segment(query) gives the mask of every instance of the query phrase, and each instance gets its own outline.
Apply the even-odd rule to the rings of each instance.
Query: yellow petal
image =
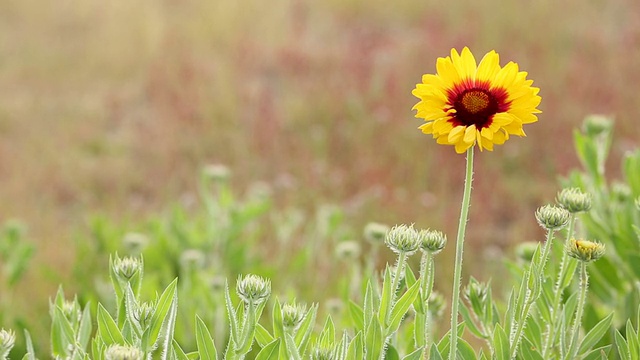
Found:
[[[457,126],[452,129],[449,133],[448,138],[449,143],[455,143],[459,141],[462,137],[465,131],[466,127],[462,126]]]
[[[461,154],[466,152],[466,151],[471,145],[463,142],[459,142],[455,144],[455,149],[456,153]]]
[[[424,124],[419,127],[423,133],[427,134],[431,134],[433,131],[433,122],[429,122]]]
[[[468,47],[464,47],[460,55],[458,55],[457,51],[454,49],[451,50],[451,58],[453,63],[456,68],[461,79],[473,79],[475,75],[477,67],[475,59]]]
[[[484,56],[479,65],[476,74],[476,81],[486,81],[494,78],[497,73],[500,69],[499,62],[499,56],[496,52],[492,50]]]
[[[472,144],[475,140],[476,136],[476,127],[475,125],[471,125],[466,128],[465,133],[463,139],[464,142],[468,144]]]

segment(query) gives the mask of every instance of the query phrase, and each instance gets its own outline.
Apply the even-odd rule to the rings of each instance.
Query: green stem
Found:
[[[577,346],[581,325],[581,321],[583,313],[586,300],[588,285],[588,275],[586,266],[588,262],[581,261],[580,297],[579,298],[572,331],[572,336],[569,347],[569,350],[565,359],[569,360],[576,358]]]
[[[563,254],[561,259],[559,272],[557,280],[553,290],[554,296],[553,302],[550,314],[550,322],[548,326],[547,333],[542,351],[543,358],[547,358],[549,352],[554,346],[555,329],[556,325],[555,321],[557,317],[556,315],[559,311],[561,296],[564,289],[562,286],[567,268],[568,254],[563,250]],[[570,218],[565,244],[569,242],[572,236],[576,218],[576,214],[572,213]]]
[[[467,162],[463,198],[456,242],[456,252],[454,272],[454,278],[451,314],[451,331],[449,360],[456,360],[457,350],[457,342],[458,338],[457,331],[458,312],[460,292],[463,254],[464,238],[470,203],[472,179],[473,179],[473,146],[467,150]]]
[[[428,302],[432,292],[434,281],[434,263],[433,256],[429,251],[425,251],[422,256],[420,273],[421,285],[421,294],[425,317],[428,313],[429,309],[428,306]],[[430,321],[424,321],[424,343],[425,349],[429,349]]]
[[[406,261],[407,255],[404,251],[400,251],[398,258],[398,261],[392,281],[391,288],[391,297],[387,307],[386,312],[385,322],[388,322],[391,311],[395,304],[396,299],[396,295],[397,289],[402,272],[404,270],[404,266]],[[386,327],[388,324],[381,324]]]

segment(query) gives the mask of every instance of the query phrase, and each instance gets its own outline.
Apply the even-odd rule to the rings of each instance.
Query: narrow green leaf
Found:
[[[320,335],[320,339],[319,343],[321,347],[326,348],[331,348],[335,342],[335,326],[332,319],[330,315],[329,315],[322,330]]]
[[[200,317],[196,315],[196,343],[199,354],[201,360],[217,360],[217,351],[209,330],[204,322]]]
[[[433,360],[443,360],[443,358],[441,354],[438,349],[438,345],[437,347],[434,343],[431,347],[430,354],[430,359]]]
[[[262,348],[262,350],[256,355],[256,360],[279,360],[279,349],[281,341],[280,339],[274,339],[274,340]]]
[[[524,337],[518,349],[518,352],[522,359],[531,360],[544,360],[537,347],[531,343],[531,341],[526,337]]]
[[[385,331],[387,336],[391,335],[397,331],[410,306],[415,300],[419,294],[420,288],[420,283],[415,282],[398,300],[393,307],[391,312],[389,328]]]
[[[493,344],[495,351],[495,360],[510,360],[509,348],[510,348],[509,340],[503,328],[498,323],[494,330]]]
[[[319,305],[315,304],[310,307],[306,314],[295,335],[295,340],[299,353],[303,356],[305,355],[313,330],[315,322],[318,306]]]
[[[601,339],[606,333],[610,330],[613,318],[613,313],[611,313],[606,317],[599,322],[586,334],[579,347],[578,354],[583,355],[590,351]]]
[[[418,349],[409,354],[402,358],[402,360],[421,360],[423,356],[423,348],[418,348]]]
[[[231,301],[228,283],[225,283],[225,304],[229,319],[230,333],[230,342],[235,342],[239,340],[240,335],[238,327],[238,323],[239,321],[234,307]]]
[[[460,312],[464,321],[467,326],[468,330],[475,336],[481,339],[485,339],[486,337],[478,327],[475,323],[474,319],[470,313],[468,308],[466,304],[461,301],[459,306]]]
[[[115,344],[126,345],[126,343],[123,337],[114,320],[104,307],[100,304],[98,304],[97,317],[97,323],[100,336],[106,346]]]
[[[351,341],[349,345],[347,353],[346,360],[360,360],[364,358],[363,342],[362,337],[362,333],[360,330],[356,335]]]
[[[623,360],[631,360],[631,356],[629,350],[628,343],[620,333],[617,329],[615,332],[614,339],[615,337],[615,343],[617,347],[619,356]]]
[[[475,352],[472,346],[465,340],[461,338],[458,339],[457,347],[457,351],[458,351],[457,355],[466,360],[473,360],[477,359]]]
[[[400,357],[397,350],[392,345],[388,345],[386,349],[386,350],[384,358],[386,360],[400,360]]]
[[[282,315],[281,306],[278,298],[276,298],[274,302],[272,313],[272,326],[274,334],[273,334],[275,338],[279,338],[284,339],[284,331]]]
[[[607,345],[593,350],[583,357],[581,360],[608,360],[610,351],[611,351],[612,345]]]
[[[393,303],[393,298],[395,295],[395,289],[391,289],[392,282],[391,277],[391,272],[388,266],[385,268],[384,276],[382,294],[380,300],[380,306],[378,310],[378,316],[380,324],[384,327],[386,327],[388,322],[387,316]]]
[[[383,345],[384,341],[382,333],[382,329],[377,317],[374,316],[366,331],[365,338],[365,350],[366,348],[365,359],[368,360],[375,360],[379,359],[380,355]]]
[[[262,325],[258,323],[256,327],[255,338],[255,339],[259,346],[263,348],[268,344],[272,343],[274,339],[274,338]]]
[[[354,328],[358,330],[359,331],[364,331],[364,312],[362,308],[357,304],[351,300],[349,300],[349,312]]]
[[[175,339],[172,342],[173,349],[174,355],[176,360],[189,360],[189,358],[183,350]]]
[[[640,353],[640,347],[638,343],[638,335],[635,331],[632,324],[630,319],[628,319],[626,325],[626,338],[629,346],[629,350],[632,360],[638,360]]]
[[[151,317],[149,326],[142,335],[142,346],[144,351],[151,351],[156,345],[159,339],[159,337],[163,324],[169,313],[176,298],[177,278],[170,283],[161,295],[156,305],[156,308]]]
[[[80,324],[78,329],[78,333],[76,335],[76,340],[78,344],[82,349],[86,351],[91,337],[92,329],[91,313],[90,308],[90,303],[86,303],[84,308],[80,319]]]
[[[36,360],[35,353],[31,337],[29,332],[25,329],[24,331],[26,347],[27,352],[26,353],[23,358],[23,360]]]

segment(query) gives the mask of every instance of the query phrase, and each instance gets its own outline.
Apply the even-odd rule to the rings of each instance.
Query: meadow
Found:
[[[361,307],[369,280],[383,284],[385,263],[395,264],[394,253],[381,244],[365,240],[367,224],[414,224],[417,229],[437,228],[449,236],[450,244],[437,256],[435,289],[450,302],[456,232],[464,179],[464,156],[436,143],[417,129],[423,121],[414,118],[412,90],[423,74],[435,72],[435,59],[468,45],[478,55],[495,48],[504,60],[516,61],[541,90],[540,121],[526,128],[527,138],[514,138],[492,152],[477,152],[462,285],[472,276],[483,283],[509,269],[514,285],[523,275],[516,250],[522,242],[545,240],[534,214],[540,206],[554,201],[562,187],[575,186],[594,195],[593,210],[579,219],[577,232],[606,243],[613,257],[590,264],[592,284],[589,295],[595,298],[586,309],[584,334],[627,298],[611,321],[624,337],[627,318],[637,327],[633,264],[634,251],[618,254],[612,233],[633,239],[638,216],[633,202],[640,192],[630,173],[638,169],[626,156],[637,149],[640,136],[636,115],[640,101],[640,4],[632,1],[588,2],[567,1],[446,3],[431,1],[275,1],[75,1],[48,4],[35,0],[0,2],[0,221],[2,228],[0,327],[17,329],[18,344],[10,356],[20,358],[28,350],[21,328],[29,328],[38,357],[45,357],[51,346],[50,302],[65,304],[56,294],[61,285],[68,301],[77,293],[80,308],[98,313],[98,301],[117,318],[113,287],[124,286],[108,276],[115,256],[143,254],[145,275],[137,296],[149,301],[178,278],[179,311],[176,338],[187,352],[196,348],[196,329],[205,329],[194,317],[197,312],[211,330],[218,349],[224,351],[227,334],[223,282],[227,278],[235,304],[234,284],[240,274],[254,273],[271,279],[273,292],[263,318],[275,316],[274,299],[318,305],[317,327],[331,332],[323,320],[332,313],[339,343],[343,329],[353,327],[348,298]],[[614,119],[603,146],[583,128],[583,119],[593,113],[609,115]],[[497,307],[504,312],[512,281],[492,281]],[[445,335],[448,305],[436,334]],[[615,225],[605,229],[600,222],[616,214]],[[465,338],[478,348],[484,344],[467,331]],[[419,257],[407,262],[419,278]],[[612,344],[617,336],[612,329],[601,342]],[[252,353],[269,344],[265,335]],[[607,208],[614,196],[624,205]],[[567,296],[578,287],[577,283],[568,285]]]

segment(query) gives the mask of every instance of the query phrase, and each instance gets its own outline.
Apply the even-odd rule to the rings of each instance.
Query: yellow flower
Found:
[[[417,84],[412,94],[421,100],[412,108],[417,111],[416,117],[425,119],[426,123],[419,127],[424,134],[432,134],[439,144],[454,145],[457,153],[463,153],[477,143],[481,150],[486,149],[492,152],[494,144],[501,145],[512,135],[525,136],[522,125],[538,121],[536,114],[542,112],[536,108],[540,104],[539,88],[531,86],[534,81],[526,79],[527,72],[520,71],[516,63],[510,62],[502,68],[499,63],[499,55],[494,51],[487,53],[478,64],[470,50],[465,46],[460,55],[455,49],[451,49],[451,56],[437,59],[437,74],[427,74],[423,76],[421,84]]]

